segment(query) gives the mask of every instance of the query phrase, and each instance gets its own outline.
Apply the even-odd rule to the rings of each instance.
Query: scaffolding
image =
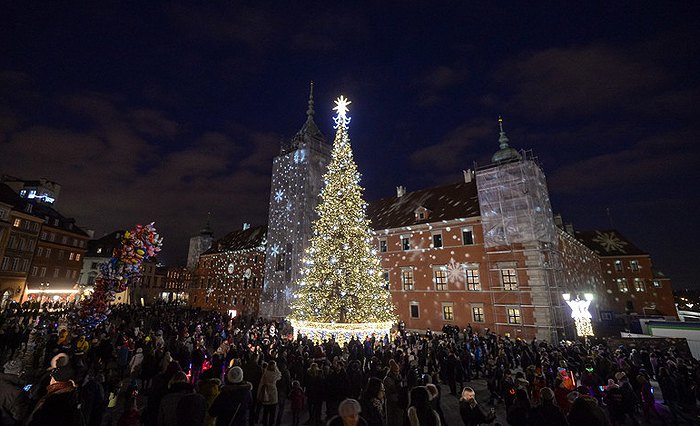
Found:
[[[475,167],[481,217],[482,223],[492,305],[494,309],[496,332],[518,326],[508,321],[507,308],[518,306],[522,317],[525,310],[531,310],[533,323],[521,322],[520,327],[536,327],[535,335],[542,340],[557,341],[563,333],[563,320],[558,283],[562,282],[563,271],[556,230],[544,174],[536,160],[529,152],[522,152],[522,160],[489,165],[481,168]],[[501,272],[506,269],[514,269],[519,277],[527,275],[526,283],[519,279],[516,292],[504,285]]]

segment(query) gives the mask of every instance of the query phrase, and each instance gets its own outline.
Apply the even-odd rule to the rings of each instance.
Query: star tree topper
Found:
[[[336,124],[335,128],[341,125],[346,126],[350,121],[350,117],[347,116],[348,106],[351,102],[346,98],[342,95],[334,101],[336,105],[333,109],[337,112],[337,116],[333,118]]]

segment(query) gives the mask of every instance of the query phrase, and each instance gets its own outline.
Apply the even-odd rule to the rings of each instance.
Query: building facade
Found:
[[[211,248],[200,256],[189,291],[189,305],[205,309],[214,309],[227,312],[233,316],[240,316],[257,317],[260,313],[260,303],[264,279],[267,226],[259,226],[235,231],[216,241]]]
[[[273,161],[269,216],[265,262],[264,284],[260,306],[261,314],[267,317],[285,317],[289,312],[289,303],[294,290],[295,283],[300,275],[303,257],[312,235],[312,223],[318,217],[315,209],[318,203],[324,174],[330,161],[331,148],[313,120],[313,84],[307,111],[307,120],[299,131],[291,141],[282,145],[280,153]]]
[[[209,249],[210,249],[214,240],[213,234],[208,220],[206,224],[200,231],[199,234],[190,238],[188,251],[187,268],[191,270],[195,269],[200,255]]]
[[[650,255],[637,247],[617,230],[596,230],[594,231],[575,231],[576,238],[596,253],[603,274],[604,282],[603,293],[607,296],[601,300],[600,313],[600,320],[604,322],[615,321],[616,317],[623,315],[630,317],[647,316],[664,317],[670,319],[677,319],[678,315],[675,304],[670,280],[662,274],[654,271],[652,259]]]

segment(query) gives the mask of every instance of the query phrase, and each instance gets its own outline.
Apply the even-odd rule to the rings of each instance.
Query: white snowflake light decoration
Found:
[[[596,237],[591,240],[599,244],[608,252],[615,251],[619,251],[626,254],[625,247],[628,243],[620,239],[615,233],[611,232],[608,233],[596,231]]]
[[[448,282],[459,285],[463,285],[466,280],[466,275],[464,271],[463,265],[451,258],[447,266]]]
[[[276,202],[280,202],[283,198],[284,196],[284,192],[283,190],[279,190],[277,191],[276,192],[274,198]]]

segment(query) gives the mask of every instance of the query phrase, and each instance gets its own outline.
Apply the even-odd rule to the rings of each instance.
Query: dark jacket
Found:
[[[176,426],[199,425],[203,424],[206,411],[206,400],[202,395],[195,393],[193,385],[186,383],[174,383],[171,387],[169,393],[162,397],[159,409],[158,422],[158,426]]]
[[[369,426],[386,426],[385,411],[383,405],[379,400],[375,398],[369,399],[364,398],[360,401],[362,410],[362,416],[366,421]]]
[[[465,426],[476,426],[487,422],[487,418],[486,414],[482,408],[475,402],[470,403],[464,400],[460,400],[459,405],[460,415]],[[488,423],[494,420],[491,419]]]
[[[551,401],[546,400],[542,400],[541,405],[533,409],[531,417],[532,423],[538,426],[564,426],[568,425],[567,419],[560,408]]]
[[[209,415],[216,418],[216,426],[243,425],[248,424],[249,412],[253,402],[252,391],[252,386],[250,382],[245,382],[238,384],[230,384],[223,387],[209,409]],[[235,413],[235,420],[233,418]]]
[[[28,426],[41,426],[45,425],[60,426],[81,426],[85,424],[79,408],[80,403],[77,389],[72,382],[58,382],[48,386],[48,392],[37,404],[28,422]]]

